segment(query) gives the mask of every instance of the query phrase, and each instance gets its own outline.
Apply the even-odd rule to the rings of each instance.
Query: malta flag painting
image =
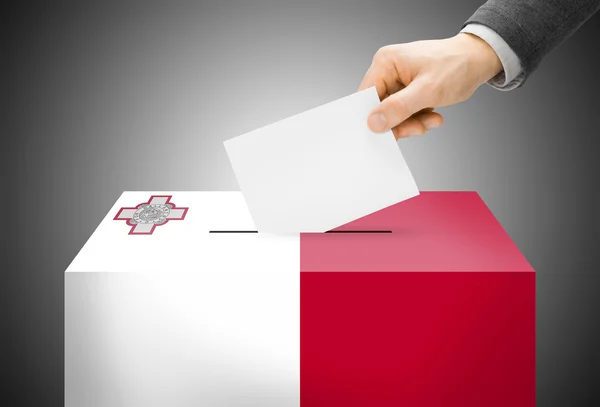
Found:
[[[145,407],[162,406],[257,407],[378,406],[534,407],[535,403],[535,272],[476,192],[427,192],[323,234],[277,235],[257,233],[241,192],[124,192],[65,272],[65,405],[69,407]]]

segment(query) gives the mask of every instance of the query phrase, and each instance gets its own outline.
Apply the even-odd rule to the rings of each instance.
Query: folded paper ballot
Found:
[[[367,126],[368,115],[380,102],[376,89],[372,87],[248,133],[225,141],[224,145],[251,215],[258,231],[276,233],[324,232],[389,206],[416,196],[419,191],[392,132],[374,133]]]

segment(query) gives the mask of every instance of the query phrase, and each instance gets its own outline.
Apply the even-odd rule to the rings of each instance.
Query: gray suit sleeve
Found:
[[[527,79],[537,68],[545,56],[573,33],[600,9],[600,0],[489,0],[476,11],[465,23],[463,27],[471,23],[483,24],[493,30],[502,37],[520,59],[524,77],[519,87],[523,85]]]

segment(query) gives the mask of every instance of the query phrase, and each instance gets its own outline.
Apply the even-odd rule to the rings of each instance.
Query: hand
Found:
[[[370,129],[375,132],[392,130],[396,139],[423,134],[428,130],[438,127],[443,123],[443,118],[439,113],[433,112],[434,108],[456,104],[469,98],[479,86],[487,82],[502,70],[502,64],[494,51],[485,41],[471,34],[461,33],[453,37],[441,40],[420,41],[383,47],[375,54],[373,61],[360,86],[359,90],[375,86],[382,102],[371,112],[367,122]]]

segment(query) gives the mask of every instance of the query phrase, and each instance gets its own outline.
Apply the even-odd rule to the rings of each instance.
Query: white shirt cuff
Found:
[[[488,84],[496,89],[506,91],[515,89],[522,83],[524,76],[520,60],[507,43],[494,31],[488,27],[480,24],[471,23],[464,27],[461,32],[472,34],[484,40],[495,51],[503,66],[503,71],[490,80]]]

